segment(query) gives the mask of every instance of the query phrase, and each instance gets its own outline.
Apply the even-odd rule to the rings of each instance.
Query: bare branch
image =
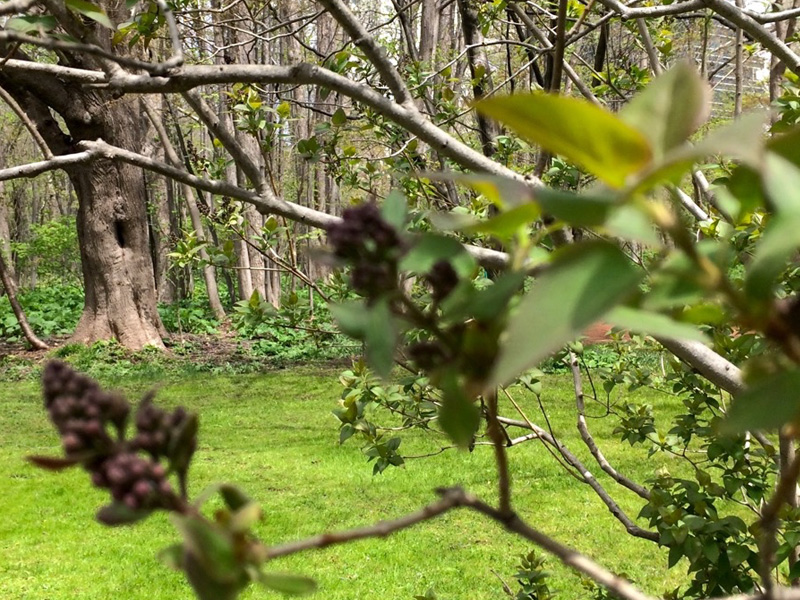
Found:
[[[530,526],[517,515],[513,513],[508,516],[478,499],[461,491],[462,496],[460,504],[471,508],[487,516],[504,525],[507,530],[515,533],[533,542],[543,549],[556,557],[564,564],[581,573],[605,587],[615,595],[625,600],[654,600],[649,596],[643,593],[625,579],[614,574],[581,553],[553,539]]]
[[[6,0],[0,4],[0,16],[8,15],[25,12],[36,4],[36,0]]]
[[[382,521],[372,525],[339,532],[326,533],[301,540],[276,546],[262,548],[259,559],[268,560],[297,553],[311,549],[318,549],[362,539],[378,537],[387,537],[393,533],[431,519],[461,505],[465,493],[458,488],[442,491],[440,500],[426,506],[415,512],[391,521]]]
[[[377,44],[372,36],[341,0],[318,0],[345,30],[358,48],[362,50],[369,60],[377,70],[382,80],[389,88],[394,96],[397,103],[409,107],[413,107],[413,99],[407,88],[405,81],[394,66],[383,48]]]
[[[0,181],[21,178],[32,178],[46,172],[61,169],[65,169],[77,165],[86,163],[97,157],[97,150],[90,149],[86,151],[68,155],[54,157],[47,160],[4,169],[0,170]]]
[[[588,428],[585,416],[585,405],[580,367],[578,360],[574,353],[570,352],[570,360],[577,411],[577,427],[584,442],[602,470],[620,484],[646,500],[650,500],[650,491],[639,484],[622,475],[609,463],[596,443]]]
[[[260,168],[244,150],[242,146],[236,139],[234,134],[219,118],[213,109],[209,106],[196,89],[191,89],[182,93],[184,98],[223,146],[229,153],[236,163],[247,176],[260,195],[266,195],[268,186]]]
[[[0,98],[9,106],[25,127],[42,153],[45,159],[52,159],[53,155],[49,147],[34,124],[25,112],[19,105],[15,99],[4,88],[0,87]]]
[[[613,516],[625,526],[627,532],[636,537],[656,542],[660,539],[656,532],[646,530],[636,525],[630,517],[621,509],[617,503],[580,460],[559,440],[553,437],[549,432],[529,422],[515,420],[502,417],[497,417],[500,423],[533,430],[538,438],[554,447],[561,455],[566,463],[576,470],[580,476],[579,480],[591,487],[607,507]]]
[[[791,50],[787,44],[782,41],[759,23],[751,16],[744,12],[737,9],[735,5],[722,0],[702,0],[707,7],[728,20],[748,34],[781,61],[794,73],[800,73],[800,57]]]

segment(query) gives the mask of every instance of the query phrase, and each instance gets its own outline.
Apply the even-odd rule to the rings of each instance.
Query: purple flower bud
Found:
[[[67,454],[73,453],[79,451],[85,446],[79,436],[74,433],[67,433],[62,439],[62,444]]]
[[[140,479],[135,483],[133,488],[133,492],[139,499],[144,500],[149,496],[150,496],[153,490],[153,486],[151,482],[144,479]]]

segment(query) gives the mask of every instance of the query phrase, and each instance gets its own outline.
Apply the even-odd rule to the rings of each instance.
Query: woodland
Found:
[[[312,594],[329,597],[592,599],[800,598],[800,298],[800,61],[796,2],[591,0],[267,0],[3,0],[0,4],[0,124],[6,142],[0,149],[0,473],[7,491],[0,533],[0,593],[7,598],[197,598],[205,600]]]

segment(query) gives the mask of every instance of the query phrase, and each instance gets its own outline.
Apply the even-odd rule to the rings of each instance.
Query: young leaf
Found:
[[[800,215],[800,167],[779,155],[770,152],[765,155],[765,163],[762,178],[765,190],[769,199],[779,214],[785,214]]]
[[[259,573],[258,581],[264,586],[275,591],[290,595],[304,595],[312,593],[317,590],[317,585],[314,580],[306,577],[292,574],[280,573],[270,572],[272,573]]]
[[[388,223],[397,229],[401,230],[404,228],[407,216],[407,201],[403,193],[397,190],[392,190],[383,201],[381,208],[381,215]]]
[[[428,273],[433,266],[440,260],[449,260],[456,272],[463,277],[472,275],[475,265],[474,259],[468,254],[464,248],[456,239],[434,234],[423,234],[416,239],[414,247],[400,260],[399,268],[403,271],[409,271],[421,275]]]
[[[725,420],[721,423],[721,433],[736,434],[751,430],[775,429],[800,417],[800,370],[792,370],[773,375],[750,386],[735,398]]]
[[[613,309],[605,318],[608,323],[628,330],[649,335],[675,339],[688,339],[703,342],[709,342],[708,337],[691,324],[678,321],[662,314],[628,307],[620,306]]]
[[[263,511],[257,502],[251,502],[234,512],[228,525],[228,528],[235,533],[244,533],[250,530],[250,528],[263,518]]]
[[[454,181],[468,187],[477,193],[482,195],[491,203],[500,208],[512,208],[529,202],[532,198],[532,191],[530,187],[506,177],[492,175],[481,173],[459,173],[449,172],[447,173],[425,173],[426,177],[433,180]]]
[[[170,568],[177,571],[182,570],[183,558],[183,548],[182,544],[173,544],[159,551],[157,555],[157,558],[161,563]]]
[[[115,29],[115,27],[103,9],[95,4],[86,0],[65,0],[65,5],[69,8],[102,25],[110,29]]]
[[[15,30],[25,34],[38,33],[46,33],[51,31],[57,27],[57,22],[54,16],[48,15],[35,15],[33,16],[24,16],[14,17],[8,20],[4,26],[8,29]]]
[[[480,412],[473,399],[469,398],[453,373],[447,373],[441,383],[443,394],[443,400],[439,410],[438,420],[442,429],[454,443],[463,448],[468,447],[473,440],[480,422]]]
[[[788,259],[797,252],[800,242],[800,214],[788,214],[778,213],[772,217],[756,247],[753,258],[747,266],[745,282],[745,291],[751,298],[764,299],[771,297],[775,280],[786,267]]]
[[[207,568],[204,562],[196,557],[191,551],[185,550],[183,554],[183,568],[198,600],[236,600],[243,588],[247,583],[244,572],[235,581],[221,581],[215,578]]]
[[[710,87],[698,73],[694,66],[687,62],[682,62],[654,80],[619,111],[619,117],[643,133],[650,141],[657,157],[663,156],[666,152],[686,142],[691,134],[707,119],[710,111]]]
[[[331,121],[334,126],[339,127],[347,123],[347,116],[343,108],[339,108],[332,116]]]
[[[541,212],[538,205],[533,203],[528,203],[512,208],[486,220],[480,221],[463,229],[466,233],[483,233],[496,236],[502,239],[511,239],[522,227],[527,226],[536,221],[539,217]]]
[[[557,252],[551,266],[534,284],[531,290],[522,300],[516,313],[511,316],[503,338],[499,355],[489,382],[490,385],[506,384],[575,337],[590,324],[597,320],[633,291],[643,276],[619,248],[607,242],[595,241],[565,248]]]
[[[251,499],[239,488],[231,484],[223,483],[214,483],[206,487],[196,498],[194,502],[194,507],[199,509],[213,496],[218,493],[221,495],[226,505],[230,510],[235,511],[250,503]]]
[[[210,578],[219,583],[228,583],[237,581],[241,575],[241,569],[237,561],[234,550],[233,541],[229,535],[217,526],[199,516],[184,516],[172,513],[171,518],[173,523],[183,536],[187,556],[191,555],[201,564]]]
[[[371,368],[382,378],[388,377],[394,364],[394,353],[397,342],[397,335],[394,318],[391,313],[388,302],[381,299],[368,309],[368,322],[364,339],[366,347],[365,351],[367,360]]]
[[[582,227],[593,227],[601,225],[605,222],[610,213],[617,205],[616,199],[611,196],[605,196],[585,194],[578,195],[566,191],[540,187],[534,193],[535,201],[542,207],[542,211],[571,225]]]
[[[366,309],[364,301],[352,301],[344,303],[329,305],[329,309],[339,328],[344,334],[358,340],[363,340],[369,323],[369,315]]]
[[[613,187],[623,187],[628,176],[641,170],[650,163],[652,156],[651,147],[644,135],[611,113],[584,100],[565,96],[532,93],[493,98],[477,102],[476,109],[480,112],[496,119],[510,128],[527,140],[540,145],[550,152],[561,155],[582,167]]]
[[[488,321],[494,318],[505,309],[511,299],[520,288],[526,277],[525,272],[505,272],[491,285],[476,292],[468,282],[467,287],[471,293],[457,296],[457,290],[442,304],[443,316],[449,319],[460,320],[471,318]]]

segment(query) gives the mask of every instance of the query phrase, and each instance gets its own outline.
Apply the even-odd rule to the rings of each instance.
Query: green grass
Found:
[[[396,517],[434,500],[434,487],[459,484],[488,500],[496,499],[491,449],[479,446],[473,453],[450,451],[374,477],[356,443],[337,446],[336,422],[330,413],[340,393],[333,372],[295,371],[230,377],[191,376],[166,383],[159,391],[158,400],[165,406],[182,404],[201,414],[200,446],[193,465],[191,491],[194,495],[211,482],[223,480],[237,483],[262,503],[267,517],[258,530],[263,540],[274,543]],[[57,474],[37,470],[24,461],[25,454],[57,454],[57,437],[46,419],[36,383],[0,384],[0,507],[0,598],[34,600],[127,599],[189,599],[193,596],[180,575],[165,568],[155,558],[156,551],[178,539],[164,514],[133,527],[110,529],[97,525],[92,516],[105,499],[101,491],[91,488],[85,473],[75,470]],[[385,539],[369,540],[276,560],[269,568],[303,573],[318,579],[320,599],[382,598],[409,599],[433,586],[442,599],[482,600],[505,597],[496,573],[512,585],[519,555],[531,546],[476,515],[460,510]],[[651,542],[630,538],[590,489],[566,475],[536,441],[510,450],[515,498],[520,514],[536,527],[563,542],[584,550],[610,569],[631,575],[647,591],[659,594],[678,585],[685,575],[680,565],[666,573],[666,553]],[[669,459],[646,457],[645,451],[625,447],[611,437],[612,422],[598,418],[589,423],[606,455],[621,471],[643,481]],[[565,376],[552,376],[545,380],[545,396],[554,430],[596,472],[575,431],[571,389]],[[562,598],[588,597],[578,578],[551,559],[547,563]],[[420,433],[403,440],[404,455],[434,451],[439,445]],[[643,395],[661,417],[676,410],[676,401],[668,395],[644,390]],[[153,381],[130,380],[117,384],[135,398],[151,386]],[[637,497],[614,488],[622,506],[634,516],[642,505]],[[542,422],[533,398],[519,395],[531,419]],[[246,598],[271,597],[268,591],[252,590]],[[595,474],[610,487],[608,478]]]

